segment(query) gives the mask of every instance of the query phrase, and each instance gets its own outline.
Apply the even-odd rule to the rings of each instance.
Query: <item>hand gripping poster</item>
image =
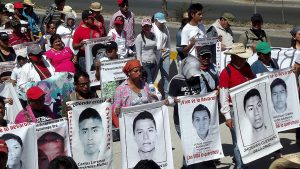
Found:
[[[103,99],[89,99],[87,100],[75,101],[67,102],[67,104],[73,109],[68,112],[69,127],[71,147],[72,151],[73,157],[79,168],[80,169],[90,168],[95,169],[112,169],[112,125],[111,108],[111,104]]]
[[[0,139],[4,140],[6,142],[8,149],[8,156],[7,165],[8,169],[38,169],[38,153],[36,141],[36,128],[34,124],[26,123],[19,123],[21,124],[16,124],[10,125],[7,127],[0,127]]]
[[[101,96],[104,98],[114,98],[115,91],[118,86],[119,86],[120,82],[121,82],[127,78],[126,74],[124,74],[122,70],[126,63],[133,58],[125,58],[127,59],[122,59],[107,61],[102,61],[101,64],[101,70],[100,74],[101,84]]]
[[[152,160],[156,163],[163,169],[174,169],[173,164],[172,150],[171,141],[169,121],[168,112],[168,108],[162,104],[164,102],[156,102],[147,104],[123,108],[121,110],[121,118],[119,119],[120,127],[121,144],[122,154],[122,169],[130,169],[134,168],[139,161],[144,160]]]
[[[180,103],[178,103],[179,117],[180,121],[181,137],[184,155],[187,165],[189,165],[201,162],[220,158],[224,157],[221,143],[219,127],[218,102],[216,92],[212,92],[205,95],[200,96],[200,95],[180,97]]]
[[[269,90],[268,81],[269,80],[267,75],[265,75],[242,84],[230,89],[230,96],[231,96],[234,113],[234,128],[237,140],[237,144],[243,161],[246,164],[260,158],[265,156],[283,147],[280,144],[278,135],[272,115],[272,104],[268,100],[268,95],[267,91]]]
[[[269,103],[271,103],[271,113],[273,116],[276,127],[278,132],[300,127],[299,119],[300,121],[300,111],[299,98],[295,75],[291,69],[292,68],[284,69],[268,73],[269,78],[270,86],[268,90],[269,96]]]
[[[39,169],[48,169],[49,163],[58,156],[71,156],[71,151],[69,137],[68,124],[66,118],[60,118],[62,119],[58,119],[45,122],[38,123],[36,127],[37,138],[38,156],[39,165]]]

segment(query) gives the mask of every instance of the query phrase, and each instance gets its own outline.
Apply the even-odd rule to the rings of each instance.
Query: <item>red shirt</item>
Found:
[[[255,76],[252,72],[249,64],[248,63],[240,69],[235,68],[231,63],[227,66],[230,70],[230,76],[226,68],[223,69],[220,75],[220,80],[219,84],[220,88],[231,88],[243,83],[250,80],[255,78]]]
[[[12,46],[19,44],[21,44],[25,42],[30,42],[30,39],[28,35],[23,33],[22,33],[19,35],[17,35],[13,32],[9,37],[9,45]]]
[[[93,29],[92,29],[88,27],[83,27],[83,25],[81,25],[75,30],[73,38],[73,44],[79,44],[82,40],[87,39],[97,38],[101,37],[100,35],[100,31],[98,27],[93,27]],[[85,55],[85,50],[83,46],[82,48],[80,48],[77,56],[80,57],[84,57]],[[93,32],[90,31],[94,30],[93,31]]]

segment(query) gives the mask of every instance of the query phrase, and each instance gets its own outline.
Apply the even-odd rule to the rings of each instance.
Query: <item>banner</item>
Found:
[[[127,79],[126,73],[125,75],[122,70],[126,63],[128,61],[134,58],[127,58],[125,59],[120,59],[116,60],[106,61],[101,62],[101,73],[100,77],[101,83],[101,96],[104,98],[113,98],[115,93],[116,88],[119,86],[119,82],[124,80]]]
[[[93,70],[91,69],[93,64],[95,60],[99,60],[104,57],[105,57],[106,49],[106,41],[107,43],[110,39],[111,41],[111,37],[101,37],[103,38],[89,39],[84,41],[86,42],[85,49],[85,59],[86,71],[90,76],[91,86],[101,85],[100,84],[99,80],[98,82],[95,76],[95,70]]]
[[[15,120],[15,118],[19,112],[23,110],[23,108],[20,102],[17,94],[12,84],[10,83],[2,83],[0,86],[0,96],[2,96],[6,98],[12,98],[13,102],[13,104],[12,105],[8,104],[5,105],[6,109],[6,115],[5,119],[10,120],[8,121],[14,122]]]
[[[112,169],[112,123],[111,104],[102,99],[87,99],[89,100],[75,101],[67,102],[67,105],[71,106],[72,110],[68,112],[69,126],[70,138],[73,157],[79,168],[80,169],[90,168],[99,169]]]
[[[278,64],[281,70],[282,69],[292,67],[296,58],[299,57],[300,57],[300,51],[296,50],[297,49],[288,48],[272,47],[271,56],[272,58],[276,59]],[[227,65],[230,61],[231,60],[230,55],[227,55],[223,53],[226,51],[223,51],[220,58],[220,71],[222,71]],[[258,59],[258,57],[256,53],[255,53],[246,61],[251,65]],[[217,61],[218,63],[218,60]]]
[[[232,104],[234,112],[234,127],[237,140],[237,144],[243,161],[246,164],[255,160],[263,157],[283,147],[281,146],[279,141],[279,137],[272,117],[272,105],[268,101],[268,93],[269,89],[268,82],[268,76],[262,76],[262,77],[254,79],[230,89],[230,95],[232,100]]]
[[[9,61],[5,62],[0,62],[0,74],[2,74],[4,72],[12,72],[13,68],[14,69],[16,65],[15,61]]]
[[[173,164],[172,149],[170,131],[168,112],[168,108],[165,106],[163,106],[163,102],[157,102],[153,103],[123,108],[121,110],[122,116],[119,120],[120,124],[121,148],[122,148],[122,169],[130,169],[134,168],[137,163],[141,160],[151,159],[157,163],[162,169],[172,169],[174,168]]]
[[[61,114],[62,104],[63,98],[68,96],[74,91],[74,87],[73,80],[74,82],[73,76],[72,74],[64,72],[58,73],[60,72],[56,72],[55,75],[54,75],[47,79],[37,82],[27,82],[25,86],[25,88],[19,88],[19,98],[23,98],[22,99],[27,101],[26,92],[29,88],[33,86],[37,86],[41,88],[46,94],[45,95],[45,104],[49,106],[54,113],[58,115],[63,115]]]
[[[272,113],[276,127],[278,132],[287,130],[300,127],[299,121],[300,117],[300,111],[299,98],[295,75],[291,68],[281,70],[268,73],[270,86],[268,90],[270,92],[269,103],[271,103],[271,107]]]
[[[62,43],[63,42],[65,47],[69,47],[75,55],[78,53],[78,50],[74,50],[73,47],[72,42],[73,44],[73,37],[74,31],[72,31],[73,33],[72,35],[70,34],[59,35],[61,36]]]
[[[224,157],[220,136],[219,123],[218,104],[218,100],[215,92],[211,92],[211,93],[201,96],[200,95],[180,97],[180,102],[178,105],[178,109],[180,122],[181,136],[182,143],[185,160],[188,165],[210,160],[217,159]]]
[[[58,119],[45,122],[38,123],[36,126],[37,140],[38,153],[39,169],[48,169],[49,163],[58,156],[71,156],[71,151],[69,137],[68,124],[66,118],[60,118],[62,119]]]
[[[7,144],[9,153],[8,154],[8,159],[7,164],[8,168],[15,169],[19,168],[24,169],[38,169],[38,153],[36,141],[36,128],[34,124],[26,123],[22,123],[20,124],[16,124],[10,125],[7,127],[0,127],[0,139],[5,140],[6,144]]]
[[[19,55],[27,58],[28,56],[27,51],[27,47],[33,44],[35,44],[35,42],[24,42],[26,43],[19,44],[12,46],[16,54],[16,56],[20,56]]]

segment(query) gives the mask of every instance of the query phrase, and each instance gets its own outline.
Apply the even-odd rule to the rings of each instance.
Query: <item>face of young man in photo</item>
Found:
[[[10,140],[5,141],[8,147],[9,152],[8,153],[8,159],[7,166],[10,168],[14,168],[14,166],[18,165],[20,163],[21,159],[22,147],[17,140],[13,139],[8,139]]]
[[[135,130],[134,132],[135,140],[137,144],[139,151],[144,152],[150,152],[154,150],[155,148],[157,137],[157,133],[155,125],[153,121],[149,119],[141,119],[136,122]]]
[[[201,110],[203,111],[197,111],[194,113],[193,122],[192,122],[194,127],[195,127],[196,130],[198,135],[202,140],[205,139],[207,135],[209,130],[210,118],[207,111],[205,110]]]
[[[272,100],[274,108],[277,113],[283,113],[286,109],[287,96],[287,92],[283,85],[276,85],[278,86],[274,86],[271,92],[272,96]]]
[[[79,134],[84,150],[85,153],[91,155],[96,153],[100,151],[99,149],[101,144],[101,140],[103,137],[103,130],[102,121],[98,120],[100,119],[88,118],[90,119],[86,119],[79,123]]]
[[[64,150],[64,142],[60,140],[53,140],[55,141],[50,141],[47,143],[40,145],[38,145],[38,148],[43,151],[46,155],[49,161],[51,161],[58,156],[63,156],[65,155]]]
[[[262,102],[259,96],[256,95],[251,97],[246,101],[245,108],[246,114],[251,124],[254,129],[259,130],[263,128],[264,120],[263,111],[263,107]]]

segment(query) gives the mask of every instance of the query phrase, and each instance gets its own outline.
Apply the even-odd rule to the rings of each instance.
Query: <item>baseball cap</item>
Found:
[[[158,20],[158,22],[163,23],[167,22],[166,21],[165,14],[161,13],[162,12],[157,12],[156,14],[155,12],[154,19]]]
[[[95,17],[95,16],[91,10],[84,10],[82,13],[82,21],[84,19],[91,18]]]
[[[148,25],[152,25],[151,20],[150,18],[144,18],[141,23],[142,26]]]
[[[118,46],[116,42],[114,41],[110,41],[106,43],[106,50],[117,49],[118,49]]]
[[[7,154],[8,153],[8,149],[7,145],[5,141],[1,139],[0,142],[0,152],[6,153]]]
[[[128,3],[128,0],[117,0],[118,5],[121,5],[123,3]]]
[[[271,52],[271,47],[269,43],[265,42],[259,42],[256,46],[256,51],[264,54],[267,54]]]
[[[8,34],[5,32],[0,32],[0,40],[8,40],[9,38]]]
[[[42,51],[39,45],[37,44],[33,44],[27,47],[27,54],[31,54],[36,55],[40,54]]]
[[[212,53],[209,46],[205,46],[201,47],[198,51],[198,56],[202,56],[206,54],[208,54],[212,55]]]
[[[15,2],[14,5],[15,10],[16,9],[20,9],[24,8],[23,3],[21,2]]]
[[[222,19],[223,18],[227,20],[229,25],[232,25],[235,19],[235,16],[233,14],[226,12],[222,15]]]
[[[114,24],[124,24],[124,17],[122,16],[117,16],[115,19]]]
[[[251,18],[251,22],[263,22],[263,19],[261,14],[257,13],[255,15],[254,13],[252,17]]]
[[[40,98],[41,96],[45,95],[44,91],[40,88],[37,86],[32,86],[34,87],[29,88],[26,93],[27,99],[30,100],[36,100]]]

